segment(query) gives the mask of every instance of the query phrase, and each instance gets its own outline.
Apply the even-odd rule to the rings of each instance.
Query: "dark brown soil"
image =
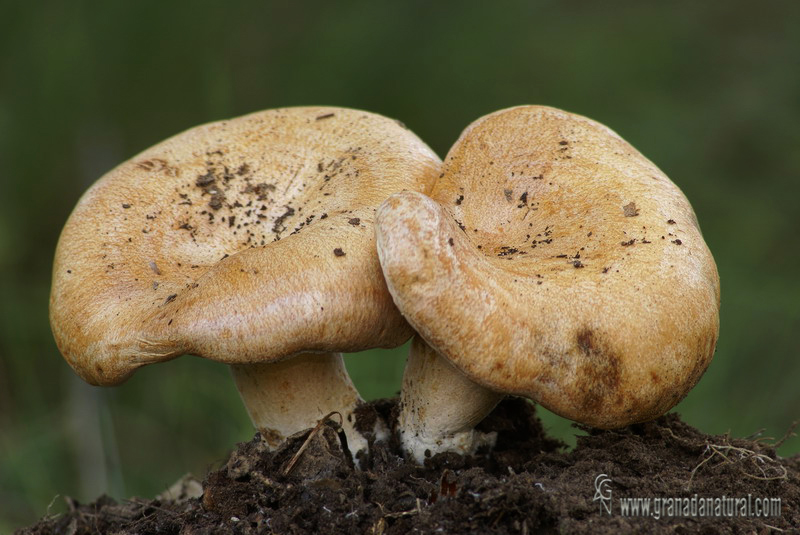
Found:
[[[239,444],[224,467],[207,475],[201,486],[185,480],[182,496],[150,500],[132,499],[118,503],[106,496],[84,506],[68,498],[69,512],[17,531],[21,534],[165,533],[170,534],[266,533],[404,534],[416,533],[744,533],[795,532],[800,526],[800,457],[778,458],[772,445],[764,441],[705,435],[682,422],[675,414],[615,431],[586,430],[573,451],[545,435],[532,405],[519,399],[506,399],[482,425],[483,431],[498,431],[498,445],[490,456],[467,458],[453,454],[436,455],[421,467],[404,462],[395,444],[374,443],[369,456],[360,458],[361,470],[354,468],[333,422],[290,438],[276,452],[269,452],[258,433],[250,442]],[[770,517],[717,516],[705,519],[691,513],[691,501],[695,494],[701,503],[703,498],[743,498],[753,504],[759,498],[780,498],[780,514]],[[624,516],[620,498],[686,499],[688,509],[684,516],[681,502],[664,502],[660,518]],[[395,401],[385,399],[371,405],[391,422]],[[611,495],[611,514],[604,510],[595,485],[603,496]],[[720,501],[721,514],[743,512],[739,503],[733,512]]]

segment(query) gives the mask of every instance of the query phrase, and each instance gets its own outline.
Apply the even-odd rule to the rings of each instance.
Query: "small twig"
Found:
[[[501,510],[490,526],[492,529],[496,527],[505,514],[506,510]]]
[[[60,495],[56,494],[51,501],[47,507],[45,515],[45,519],[50,519],[51,515],[50,510],[51,512],[51,509],[55,503],[56,499],[60,497]],[[59,516],[58,513],[55,517]]]
[[[388,518],[399,518],[407,516],[412,516],[421,513],[421,500],[418,498],[416,498],[416,507],[410,510],[390,513],[383,513],[383,508],[379,503],[380,509],[381,507],[383,517]]]
[[[68,512],[72,513],[78,510],[78,502],[73,498],[69,496],[64,496],[64,501],[66,504],[68,508]]]
[[[332,411],[319,420],[315,427],[312,430],[304,442],[292,458],[283,472],[284,476],[288,475],[297,463],[300,457],[310,444],[311,440],[320,430],[326,421],[335,414],[339,416],[340,421],[339,426],[343,425],[343,416],[337,411]]]
[[[691,490],[693,479],[698,470],[717,456],[723,459],[717,466],[724,464],[737,464],[738,461],[745,460],[751,460],[762,463],[775,463],[775,460],[765,455],[743,448],[730,445],[708,444],[703,454],[711,453],[709,456],[704,458],[692,471],[689,479],[687,483],[686,490]],[[769,476],[764,468],[757,466],[762,475],[753,474],[740,467],[739,470],[743,476],[753,479],[768,481],[769,480],[787,479],[788,473],[785,467],[777,464],[778,475]],[[736,460],[729,457],[730,453],[738,453],[740,457]]]
[[[663,428],[666,430],[672,439],[679,443],[684,447],[688,449],[695,449],[698,445],[683,437],[676,435],[672,429],[668,427]]]
[[[772,445],[773,448],[777,449],[787,440],[792,437],[797,436],[797,435],[794,431],[800,423],[800,420],[796,420],[791,423],[788,429],[785,434],[782,438]]]
[[[744,437],[747,440],[754,440],[760,437],[761,437],[766,430],[766,428],[762,428],[748,436]]]
[[[160,506],[155,505],[150,502],[139,501],[141,500],[135,497],[129,499],[123,500],[129,503],[140,506],[143,510],[151,507],[165,512],[175,516],[180,516],[180,513],[175,512]]]
[[[712,455],[703,459],[691,472],[690,477],[687,483],[686,490],[690,492],[693,480],[693,479],[698,469],[708,462],[713,457],[713,453]],[[709,451],[709,446],[707,446],[704,454]]]

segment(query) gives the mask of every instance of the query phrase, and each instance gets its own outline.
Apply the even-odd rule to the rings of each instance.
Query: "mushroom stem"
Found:
[[[270,447],[274,448],[290,435],[316,425],[319,419],[332,412],[340,412],[349,448],[354,456],[359,451],[367,448],[367,439],[354,428],[355,418],[354,410],[363,402],[347,373],[341,353],[303,353],[287,359],[271,363],[258,363],[242,365],[230,365],[238,389],[252,422],[266,440]]]
[[[493,447],[496,439],[496,433],[485,434],[477,431],[473,428],[490,413],[503,396],[475,383],[442,357],[419,336],[414,336],[404,374],[401,395],[401,409],[398,421],[400,439],[407,454],[420,464],[429,456],[449,451],[467,455],[473,454],[481,446]]]

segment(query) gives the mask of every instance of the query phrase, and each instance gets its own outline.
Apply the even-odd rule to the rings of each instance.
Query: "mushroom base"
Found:
[[[252,422],[273,449],[285,439],[295,433],[315,426],[319,420],[332,412],[341,414],[342,426],[347,437],[349,447],[354,457],[358,451],[367,449],[368,445],[365,437],[354,428],[356,407],[363,402],[347,373],[341,353],[304,353],[279,362],[238,365],[231,366],[236,385]]]
[[[474,454],[481,447],[493,448],[497,433],[480,433],[473,428],[487,416],[502,398],[502,394],[487,389],[473,382],[453,366],[417,335],[412,343],[404,375],[401,396],[401,409],[398,420],[398,431],[405,453],[421,465],[425,458],[443,452],[454,452],[466,455]]]

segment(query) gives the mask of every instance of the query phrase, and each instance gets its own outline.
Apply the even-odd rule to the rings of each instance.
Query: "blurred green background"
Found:
[[[443,157],[466,124],[488,112],[523,103],[547,104],[592,117],[612,127],[664,170],[681,187],[693,203],[722,279],[722,330],[716,357],[704,378],[678,409],[687,421],[705,431],[745,436],[765,428],[765,436],[781,437],[800,413],[800,236],[800,2],[589,2],[519,1],[497,2],[354,2],[90,2],[74,1],[4,2],[0,28],[0,432],[0,533],[18,527],[62,506],[58,494],[89,500],[106,491],[116,497],[153,496],[188,471],[201,475],[224,460],[229,447],[253,434],[226,367],[189,357],[141,370],[125,385],[111,389],[92,388],[79,381],[59,355],[50,334],[47,313],[52,255],[61,227],[82,192],[110,168],[160,140],[197,124],[273,107],[324,104],[361,108],[400,119]],[[405,353],[396,349],[348,357],[353,378],[366,398],[394,395],[398,388]],[[547,425],[561,437],[575,434],[567,422],[546,414]],[[784,456],[800,452],[800,439],[794,437],[779,450]]]

